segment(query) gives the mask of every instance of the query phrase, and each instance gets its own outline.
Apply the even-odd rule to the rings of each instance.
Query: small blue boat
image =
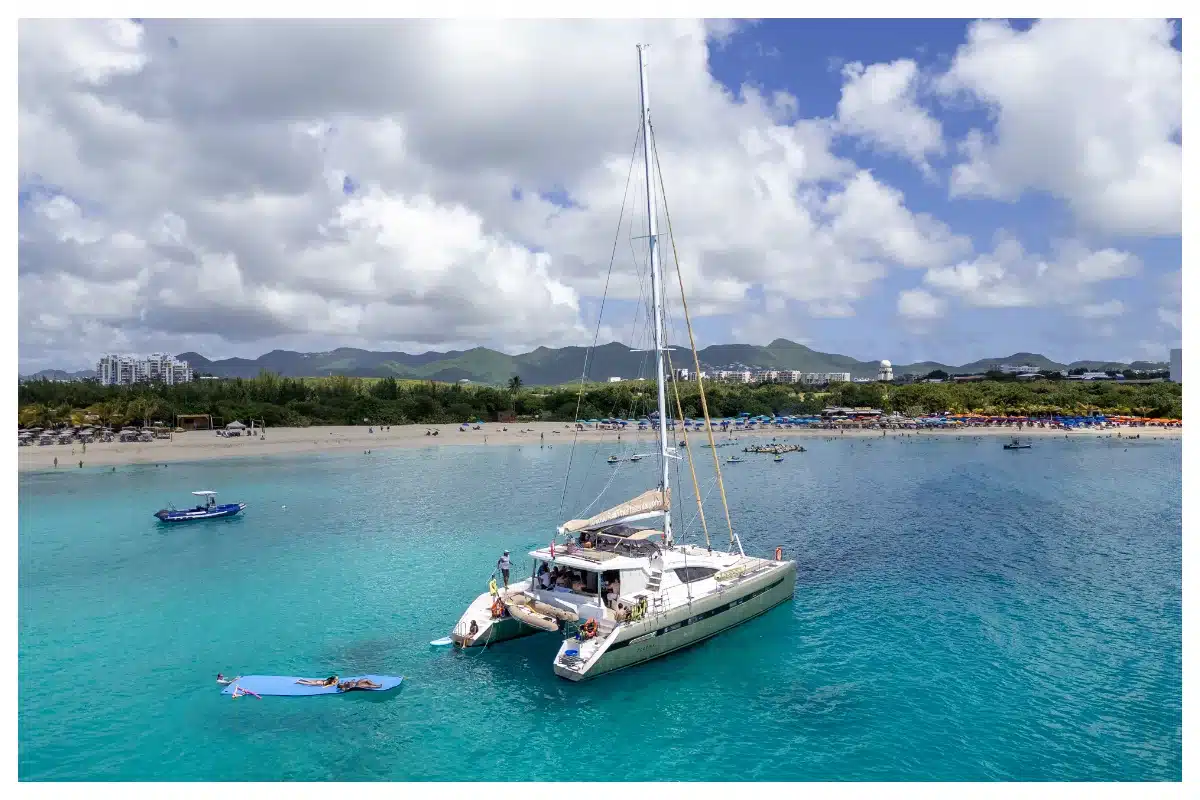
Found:
[[[216,504],[216,491],[203,490],[191,492],[193,495],[204,498],[204,503],[188,509],[178,510],[173,508],[160,510],[154,516],[162,522],[167,523],[181,522],[234,516],[239,513],[245,508],[246,504],[242,503]]]

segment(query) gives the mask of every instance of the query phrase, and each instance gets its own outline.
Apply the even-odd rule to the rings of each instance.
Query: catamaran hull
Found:
[[[471,636],[465,630],[460,632],[457,627],[450,637],[455,645],[465,648],[490,646],[498,643],[531,635],[544,632],[526,625],[511,616],[497,620],[489,620],[487,625],[481,627],[475,636]]]
[[[450,637],[456,646],[465,648],[489,646],[493,644],[542,632],[538,629],[527,625],[512,616],[492,618],[491,607],[496,598],[489,593],[485,592],[478,596],[469,606],[452,631]],[[512,591],[516,592],[528,589],[530,582],[527,580],[513,585]],[[475,622],[475,631],[471,629],[471,622]]]
[[[555,674],[572,681],[588,680],[623,668],[640,664],[693,645],[757,617],[793,598],[796,578],[796,562],[782,562],[781,566],[737,585],[737,591],[727,590],[647,620],[623,626],[621,635],[597,660],[580,669],[563,662],[561,652],[554,665]]]

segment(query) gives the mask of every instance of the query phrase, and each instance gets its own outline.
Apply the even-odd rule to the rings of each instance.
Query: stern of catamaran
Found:
[[[470,604],[452,630],[450,638],[457,647],[482,647],[539,632],[536,628],[525,625],[510,614],[504,604],[504,596],[510,592],[514,593],[529,590],[530,580],[513,583],[508,590],[498,587],[496,592],[488,591],[481,594]]]

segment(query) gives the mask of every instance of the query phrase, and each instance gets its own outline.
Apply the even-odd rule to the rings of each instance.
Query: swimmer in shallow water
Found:
[[[234,682],[240,678],[240,676],[235,677],[231,678],[227,677],[220,673],[218,673],[216,680],[218,684],[223,685],[227,685]]]

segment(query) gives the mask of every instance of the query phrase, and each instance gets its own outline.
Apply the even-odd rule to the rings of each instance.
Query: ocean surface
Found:
[[[595,446],[445,447],[304,458],[269,458],[27,474],[19,476],[19,777],[23,780],[1181,780],[1181,446],[1179,440],[1036,440],[1031,451],[1002,451],[1000,440],[889,437],[877,440],[815,440],[780,464],[763,455],[723,468],[734,519],[747,551],[769,557],[777,545],[800,564],[794,601],[687,651],[578,685],[552,675],[558,636],[547,634],[465,652],[432,647],[485,585],[502,549],[513,550],[515,574],[528,575],[527,549],[546,543],[557,523],[580,514],[604,490],[592,513],[653,486],[654,460],[614,468],[603,463],[611,449]],[[388,694],[230,700],[215,683],[215,674],[403,674],[404,686]],[[218,489],[221,500],[249,503],[242,518],[163,529],[151,515],[169,502],[185,505],[193,489]],[[690,521],[695,509],[685,465],[676,505]],[[724,527],[718,499],[706,508],[718,543]],[[703,492],[710,488],[711,465],[700,471]]]

